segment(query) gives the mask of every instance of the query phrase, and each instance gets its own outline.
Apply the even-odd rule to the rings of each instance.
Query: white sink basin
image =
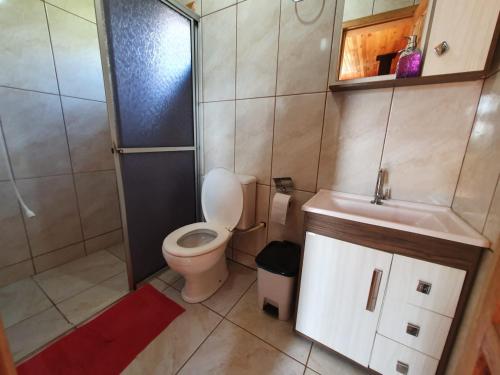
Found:
[[[302,206],[303,211],[379,226],[391,228],[476,246],[488,248],[490,244],[488,240],[477,232],[459,217],[448,207],[437,206],[392,200],[384,200],[382,205],[371,204],[372,197],[337,192],[326,190],[320,190],[317,194]]]

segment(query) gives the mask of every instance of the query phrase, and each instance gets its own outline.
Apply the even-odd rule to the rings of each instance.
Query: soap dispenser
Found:
[[[421,50],[417,46],[417,35],[412,35],[407,37],[408,43],[405,49],[400,52],[400,57],[396,69],[396,78],[401,78],[418,77],[420,74],[422,58],[422,54]]]

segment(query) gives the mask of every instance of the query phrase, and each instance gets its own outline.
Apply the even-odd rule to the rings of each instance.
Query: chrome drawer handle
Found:
[[[401,373],[399,374],[404,374],[404,375],[408,374],[409,370],[409,365],[406,363],[399,361],[397,361],[396,368],[396,372]]]
[[[443,55],[445,53],[450,49],[449,44],[445,41],[443,41],[434,47],[435,53],[439,56]]]
[[[421,293],[428,295],[430,294],[431,289],[432,285],[431,283],[420,280],[419,281],[416,290]]]
[[[421,328],[417,325],[410,323],[408,323],[406,329],[406,333],[412,336],[417,337],[418,337],[420,329]]]

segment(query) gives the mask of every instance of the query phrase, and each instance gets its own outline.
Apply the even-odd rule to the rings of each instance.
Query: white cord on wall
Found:
[[[2,149],[10,181],[16,195],[17,199],[23,210],[25,214],[29,219],[36,216],[34,212],[29,208],[23,199],[16,185],[11,165],[9,162],[9,157],[7,151],[6,139],[1,124],[1,118],[0,121],[0,134],[3,141],[0,147]]]

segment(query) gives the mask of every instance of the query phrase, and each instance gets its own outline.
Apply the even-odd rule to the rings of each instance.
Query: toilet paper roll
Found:
[[[290,195],[280,193],[276,193],[273,198],[271,209],[271,215],[270,219],[272,222],[279,223],[285,225],[286,221],[287,211],[290,203],[291,197]]]

